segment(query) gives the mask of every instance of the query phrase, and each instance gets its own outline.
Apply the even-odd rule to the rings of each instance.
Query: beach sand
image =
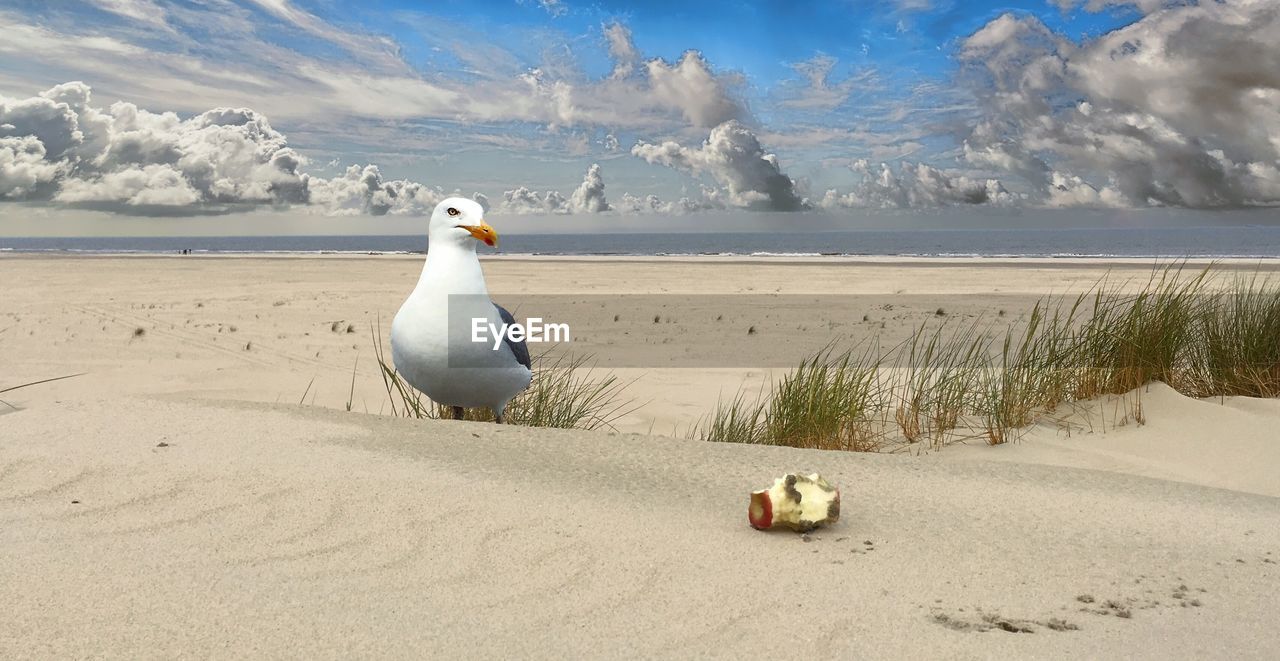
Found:
[[[488,259],[485,266],[495,297],[561,295],[560,305],[616,297],[584,330],[586,346],[617,361],[639,405],[607,433],[390,418],[373,357],[370,326],[386,328],[421,266],[414,257],[30,257],[1,257],[0,388],[81,371],[86,375],[0,394],[0,465],[0,657],[646,657],[873,656],[878,658],[1277,657],[1280,635],[1273,623],[1280,577],[1279,401],[1198,401],[1155,383],[1141,393],[1144,424],[1123,421],[1122,403],[1101,401],[1041,422],[1016,443],[954,445],[941,451],[875,455],[705,443],[684,439],[691,424],[740,387],[758,388],[787,361],[776,356],[841,338],[895,341],[921,323],[989,318],[1003,308],[1013,324],[1039,296],[1084,290],[1107,271],[1145,283],[1150,263],[1052,261]],[[809,536],[753,531],[746,523],[747,494],[788,471],[818,471],[842,488],[842,519]],[[669,322],[653,323],[651,306],[681,295],[708,296]],[[683,369],[669,345],[724,365]],[[736,305],[733,296],[778,295],[777,307]],[[832,295],[861,303],[832,310]]]

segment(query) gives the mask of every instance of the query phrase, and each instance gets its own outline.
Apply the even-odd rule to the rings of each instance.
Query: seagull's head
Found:
[[[490,246],[497,246],[498,236],[495,230],[485,222],[481,205],[474,200],[456,197],[450,197],[439,203],[432,214],[428,231],[429,243],[434,244],[448,243],[474,249],[474,240],[479,240]]]

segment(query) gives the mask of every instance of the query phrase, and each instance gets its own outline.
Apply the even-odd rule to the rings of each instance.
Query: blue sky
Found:
[[[631,28],[637,47],[651,56],[675,59],[690,48],[696,48],[719,67],[747,72],[759,85],[767,87],[794,76],[790,65],[824,52],[852,66],[885,66],[912,70],[919,75],[944,75],[951,71],[956,43],[1006,11],[1034,14],[1047,25],[1077,38],[1104,33],[1133,21],[1138,14],[1130,8],[1114,8],[1104,12],[1064,11],[1043,1],[958,3],[953,0],[811,2],[693,2],[673,0],[658,2],[596,2],[577,7],[566,3],[562,15],[547,11],[534,0],[514,6],[507,0],[474,2],[372,2],[360,16],[349,16],[340,3],[311,4],[314,13],[338,24],[350,20],[369,31],[396,36],[410,62],[428,71],[442,63],[431,54],[431,35],[414,28],[415,20],[433,19],[515,37],[542,32],[552,41],[570,44],[590,57],[587,62],[590,73],[605,74],[609,69],[599,34],[602,25],[620,21]],[[531,41],[523,54],[527,64],[536,64],[541,45]],[[522,48],[507,40],[507,48],[517,52]]]
[[[476,194],[509,213],[678,213],[730,209],[793,211],[941,207],[956,205],[1231,208],[1274,205],[1280,197],[1275,83],[1264,73],[1277,11],[1261,0],[1196,3],[1132,0],[745,2],[518,0],[353,3],[322,0],[83,0],[0,4],[0,168],[0,201],[125,215],[176,216],[303,208],[329,215],[418,214],[447,193]],[[1254,62],[1223,62],[1223,48],[1252,46]],[[222,107],[253,109],[250,114],[207,115]],[[76,148],[55,154],[51,148],[75,140]]]

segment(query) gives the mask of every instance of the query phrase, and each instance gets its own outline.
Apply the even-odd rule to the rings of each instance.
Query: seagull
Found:
[[[504,421],[504,410],[512,398],[528,387],[532,379],[530,354],[524,340],[512,341],[505,327],[516,323],[512,313],[491,301],[476,253],[477,240],[494,247],[499,239],[495,230],[485,222],[481,205],[470,199],[452,197],[437,204],[428,226],[428,254],[419,281],[394,317],[390,335],[394,366],[407,382],[437,403],[452,407],[453,419],[463,419],[464,408],[485,407],[493,410],[497,424]],[[503,339],[496,347],[492,335],[486,335],[476,343],[475,328],[498,329]]]

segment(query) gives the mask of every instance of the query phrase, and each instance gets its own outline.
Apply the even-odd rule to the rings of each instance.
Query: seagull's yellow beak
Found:
[[[463,229],[467,230],[475,239],[479,240],[492,247],[497,245],[498,241],[498,234],[492,227],[481,220],[481,224],[473,226],[463,225],[458,225]]]

